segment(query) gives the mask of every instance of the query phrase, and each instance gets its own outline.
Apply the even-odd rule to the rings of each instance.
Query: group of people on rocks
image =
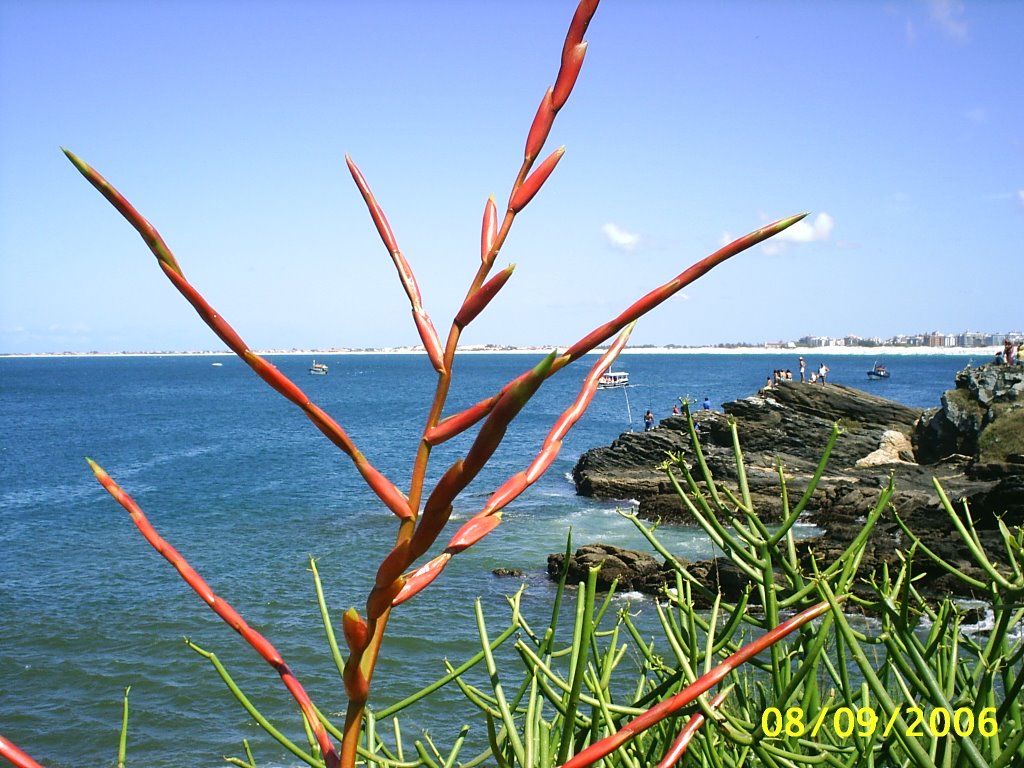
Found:
[[[1014,365],[1022,364],[1019,357],[1019,342],[1012,342],[1008,337],[1004,341],[1004,348],[1002,352],[996,352],[995,362],[999,364]]]
[[[799,381],[802,383],[807,382],[825,384],[830,370],[828,366],[824,363],[820,364],[817,372],[811,372],[809,380],[807,377],[805,359],[801,356],[798,361],[799,367]],[[777,369],[767,378],[764,388],[769,389],[775,386],[782,381],[794,381],[793,372],[789,369]]]
[[[645,413],[644,418],[644,432],[651,431],[655,428],[654,421],[654,417],[652,412],[649,408]],[[711,402],[709,397],[705,396],[700,408],[705,411],[712,410]],[[681,415],[682,411],[677,403],[672,406],[672,416]]]

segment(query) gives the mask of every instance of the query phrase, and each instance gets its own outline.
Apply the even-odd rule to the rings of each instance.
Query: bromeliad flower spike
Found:
[[[478,542],[500,524],[502,510],[546,471],[558,453],[568,430],[579,420],[593,396],[599,380],[626,343],[635,321],[721,262],[791,226],[806,214],[789,217],[754,231],[700,261],[636,301],[615,318],[600,325],[562,353],[556,350],[487,399],[458,413],[444,414],[461,333],[497,296],[513,275],[512,265],[490,276],[495,262],[515,220],[536,198],[564,155],[564,148],[556,149],[539,162],[558,111],[563,108],[581,71],[587,49],[583,36],[597,8],[597,0],[581,0],[570,23],[554,84],[543,95],[527,136],[523,160],[511,188],[502,218],[493,197],[486,201],[482,223],[480,260],[461,306],[443,342],[429,316],[412,267],[367,180],[350,157],[345,162],[408,296],[415,328],[437,376],[436,389],[410,473],[407,494],[375,468],[339,424],[312,401],[295,383],[253,350],[195,288],[154,226],[93,168],[68,150],[64,151],[76,168],[140,233],[165,275],[218,337],[263,380],[301,410],[325,436],[343,451],[382,503],[397,519],[396,544],[373,575],[362,617],[354,607],[345,612],[342,623],[349,653],[344,669],[344,685],[349,701],[340,747],[336,747],[318,719],[314,705],[270,643],[246,624],[148,523],[140,508],[95,464],[91,465],[100,481],[128,511],[149,542],[169,560],[195,591],[277,671],[302,711],[323,765],[355,766],[360,732],[379,651],[391,610],[439,578],[449,559]],[[614,338],[607,351],[594,363],[577,397],[555,423],[535,457],[497,489],[482,508],[457,531],[439,556],[423,564],[417,564],[445,529],[460,492],[472,482],[501,443],[510,424],[542,384],[559,370]],[[433,447],[481,424],[468,452],[452,464],[430,491],[424,486]]]

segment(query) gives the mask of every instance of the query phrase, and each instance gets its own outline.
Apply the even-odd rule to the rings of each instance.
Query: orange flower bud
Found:
[[[463,551],[477,542],[497,527],[501,521],[500,513],[483,517],[479,516],[473,517],[462,526],[446,547],[445,552],[453,555]]]
[[[450,554],[442,553],[404,578],[404,585],[397,595],[392,599],[392,606],[396,607],[417,594],[436,579],[451,558]]]
[[[456,316],[454,322],[459,328],[464,328],[477,317],[509,279],[515,268],[513,263],[497,274],[466,299]]]
[[[523,183],[520,187],[513,192],[509,204],[509,209],[517,213],[523,209],[533,198],[551,174],[564,153],[564,147],[560,147],[545,159],[538,167]]]
[[[490,196],[486,204],[482,222],[481,239],[481,261],[486,261],[494,244],[494,242],[497,232],[497,211],[495,202],[493,196]]]
[[[549,88],[542,99],[528,134],[525,150],[525,157],[529,162],[537,157],[546,141],[554,121],[557,108],[553,106],[553,89]]]
[[[588,45],[585,41],[570,49],[563,59],[553,90],[551,107],[557,112],[566,102],[574,86],[580,72]]]
[[[445,369],[441,344],[436,330],[429,317],[422,309],[413,308],[413,317],[420,337],[431,364],[438,373],[444,373]]]
[[[360,655],[369,643],[369,634],[367,622],[359,616],[357,611],[354,607],[347,610],[342,617],[342,629],[351,655]]]

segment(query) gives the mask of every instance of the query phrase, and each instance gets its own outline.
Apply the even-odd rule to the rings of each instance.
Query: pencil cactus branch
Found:
[[[730,672],[808,622],[823,615],[831,610],[829,602],[821,602],[805,610],[770,630],[756,640],[744,646],[731,655],[720,664],[675,695],[662,701],[631,721],[617,732],[591,745],[566,762],[561,768],[586,768],[614,751],[638,734],[650,728],[681,709],[723,680]]]
[[[218,616],[241,636],[279,675],[286,688],[295,700],[312,730],[328,768],[334,768],[339,765],[339,756],[334,745],[318,717],[314,706],[308,695],[278,651],[263,635],[251,628],[229,603],[217,595],[202,577],[192,567],[182,555],[159,534],[133,499],[93,460],[86,459],[97,479],[105,489],[129,514],[133,522],[148,543],[176,569],[181,577]]]

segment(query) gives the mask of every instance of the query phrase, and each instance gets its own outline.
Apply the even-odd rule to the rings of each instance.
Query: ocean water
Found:
[[[131,688],[128,761],[153,768],[224,765],[223,755],[242,755],[242,738],[250,740],[260,766],[296,765],[244,713],[207,662],[184,645],[184,637],[217,654],[254,701],[299,743],[304,743],[300,718],[274,672],[207,608],[139,535],[127,515],[96,483],[83,458],[92,456],[138,502],[152,522],[218,592],[274,643],[324,712],[342,712],[345,698],[324,639],[308,564],[315,557],[335,624],[348,606],[362,607],[373,571],[394,540],[393,519],[364,487],[352,465],[293,407],[267,388],[239,361],[231,357],[0,358],[0,732],[47,766],[106,765],[116,761],[123,689]],[[644,538],[615,511],[630,504],[577,498],[568,474],[579,455],[630,428],[641,429],[644,409],[664,418],[680,396],[720,403],[753,394],[773,368],[796,368],[793,355],[627,355],[615,366],[629,372],[635,387],[599,392],[548,474],[508,508],[502,525],[488,538],[455,559],[436,584],[395,612],[374,682],[372,705],[382,708],[444,674],[444,658],[457,663],[478,649],[472,602],[480,597],[493,635],[506,626],[506,597],[526,581],[525,610],[539,621],[550,611],[551,588],[544,574],[547,554],[562,551],[570,528],[576,545],[597,540],[646,549]],[[342,424],[369,460],[404,489],[435,378],[425,360],[411,355],[323,357],[332,368],[329,377],[307,376],[308,358],[283,355],[272,360]],[[504,478],[528,465],[554,419],[572,402],[586,369],[567,369],[542,387],[484,473],[458,499],[455,518],[471,516]],[[831,378],[917,407],[933,407],[968,357],[910,356],[887,360],[893,379],[869,383],[866,356],[827,358]],[[459,358],[448,413],[477,401],[536,362],[530,355],[476,355]],[[427,706],[402,713],[403,732],[410,738],[427,729],[443,745],[455,738],[466,706],[456,689],[445,689]],[[662,528],[660,537],[675,552],[688,559],[712,556],[710,544],[691,529]],[[430,475],[435,478],[468,446],[467,437],[436,449]],[[496,578],[495,567],[521,568],[524,579]]]

